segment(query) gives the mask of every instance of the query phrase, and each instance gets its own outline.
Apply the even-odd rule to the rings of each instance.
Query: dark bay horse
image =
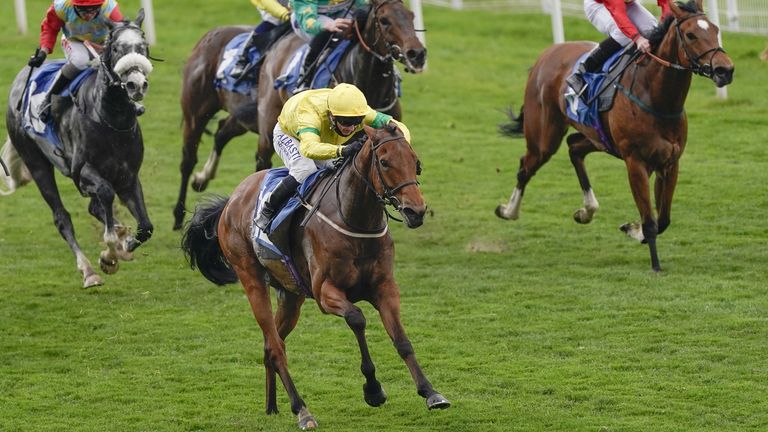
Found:
[[[447,408],[451,403],[435,391],[421,369],[400,319],[399,289],[393,275],[394,245],[386,223],[384,202],[396,207],[408,227],[415,228],[422,224],[426,206],[416,180],[419,162],[413,149],[396,128],[375,130],[366,128],[369,138],[359,153],[333,176],[324,178],[306,201],[315,211],[303,228],[299,224],[310,209],[301,209],[290,226],[292,259],[321,311],[343,317],[355,335],[362,357],[361,370],[366,380],[363,388],[365,402],[374,407],[386,402],[386,395],[375,375],[375,367],[370,356],[365,336],[366,320],[361,310],[354,303],[361,300],[368,301],[378,310],[385,328],[412,375],[419,395],[425,398],[428,408]],[[193,268],[197,267],[208,279],[217,284],[232,283],[240,279],[255,317],[264,335],[264,363],[266,370],[266,414],[277,413],[276,394],[276,374],[280,377],[302,430],[318,426],[295,387],[287,366],[285,340],[297,323],[306,295],[295,283],[272,271],[261,261],[251,239],[253,214],[261,184],[267,171],[261,171],[247,177],[236,189],[230,199],[222,198],[206,206],[198,206],[183,236],[182,247]],[[273,317],[268,282],[278,290],[277,310]],[[317,199],[327,189],[324,199]]]
[[[238,34],[249,31],[247,27],[221,27],[208,32],[196,45],[185,66],[181,99],[183,115],[183,143],[180,191],[174,211],[174,229],[182,228],[188,184],[197,160],[198,145],[208,123],[220,109],[230,114],[219,122],[214,137],[214,145],[203,169],[192,176],[192,188],[201,192],[215,176],[223,147],[233,138],[250,131],[259,134],[256,170],[272,167],[271,158],[273,153],[272,132],[283,104],[290,95],[283,90],[274,89],[274,82],[294,53],[305,42],[293,33],[282,38],[267,51],[259,72],[257,97],[217,89],[213,83],[222,53],[227,43]],[[396,89],[398,77],[393,62],[397,60],[404,64],[407,71],[417,73],[422,71],[426,60],[426,49],[417,38],[413,23],[413,13],[399,0],[372,0],[365,27],[354,32],[357,43],[341,60],[331,83],[352,83],[363,91],[371,107],[401,120],[401,111]]]
[[[25,89],[29,70],[26,66],[16,77],[12,85],[6,118],[10,142],[29,170],[43,197],[52,210],[55,224],[75,255],[78,269],[82,272],[84,288],[102,284],[102,279],[94,270],[77,242],[71,219],[61,200],[54,176],[54,166],[71,179],[82,195],[90,198],[89,212],[105,225],[103,237],[107,247],[100,255],[99,264],[104,272],[110,274],[118,271],[118,259],[128,260],[132,258],[131,252],[151,237],[153,227],[148,217],[138,173],[143,159],[143,140],[136,113],[135,102],[143,99],[148,87],[147,75],[153,70],[148,57],[148,46],[141,29],[144,13],[142,8],[134,21],[125,21],[114,25],[100,55],[98,72],[86,77],[74,97],[53,105],[53,112],[62,146],[61,151],[51,152],[52,145],[22,127],[22,114],[17,108],[17,102]],[[116,194],[139,224],[134,237],[114,219],[113,205]]]
[[[622,225],[622,230],[632,237],[649,245],[652,269],[659,272],[660,266],[656,248],[656,237],[669,227],[672,198],[677,181],[679,160],[685,147],[687,136],[687,121],[684,106],[693,73],[711,78],[718,87],[730,84],[735,66],[719,44],[717,26],[710,22],[702,11],[701,0],[691,1],[686,4],[670,2],[672,14],[656,28],[650,37],[654,54],[645,56],[627,69],[619,80],[618,92],[612,109],[601,114],[604,129],[613,143],[616,156],[624,160],[633,196],[642,222]],[[598,206],[588,178],[584,163],[585,156],[592,152],[606,149],[594,129],[577,123],[567,117],[563,94],[566,87],[565,80],[578,58],[594,45],[579,42],[554,45],[543,53],[530,71],[522,113],[508,129],[523,130],[528,148],[520,161],[516,187],[507,203],[496,208],[497,217],[517,220],[525,186],[537,171],[558,149],[569,125],[579,131],[568,136],[569,154],[583,192],[584,207],[576,211],[573,218],[580,223],[589,223]],[[651,200],[649,178],[655,173],[655,215]]]

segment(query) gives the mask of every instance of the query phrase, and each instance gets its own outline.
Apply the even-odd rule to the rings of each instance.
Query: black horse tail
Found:
[[[228,197],[218,196],[212,196],[197,205],[194,214],[184,230],[181,241],[181,247],[192,269],[196,268],[210,281],[218,285],[234,283],[238,281],[237,275],[224,255],[220,246],[217,229],[222,212],[228,201]]]
[[[512,108],[507,110],[507,114],[511,121],[510,123],[506,124],[499,125],[499,130],[501,134],[507,136],[518,137],[523,135],[523,123],[524,113],[522,106],[519,113],[516,117]]]

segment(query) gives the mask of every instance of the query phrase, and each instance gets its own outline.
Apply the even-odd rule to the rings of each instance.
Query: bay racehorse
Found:
[[[142,100],[148,88],[148,75],[153,68],[148,58],[148,45],[141,29],[144,13],[142,8],[134,21],[126,21],[112,25],[108,38],[99,57],[98,71],[85,78],[74,96],[54,104],[52,115],[56,120],[61,149],[52,152],[52,144],[22,127],[22,112],[16,106],[27,86],[28,66],[21,70],[12,84],[6,118],[9,136],[9,142],[16,150],[31,174],[46,202],[52,210],[55,224],[75,255],[78,269],[82,273],[84,288],[102,284],[103,280],[94,270],[77,242],[70,216],[63,204],[54,178],[54,166],[73,181],[79,192],[90,199],[89,212],[104,224],[103,239],[107,248],[100,253],[99,264],[104,272],[110,274],[118,271],[118,259],[128,260],[132,258],[131,252],[151,237],[153,228],[148,216],[138,174],[142,163],[144,150],[141,130],[137,120],[135,102]],[[127,229],[119,225],[112,212],[115,195],[123,202],[138,223],[135,235],[130,235]]]
[[[271,158],[273,153],[272,132],[283,104],[291,95],[284,90],[274,88],[275,79],[280,76],[295,51],[306,43],[292,32],[275,43],[265,54],[258,76],[258,96],[245,95],[215,88],[214,80],[224,48],[232,38],[251,29],[242,26],[218,27],[209,32],[197,43],[185,66],[181,98],[183,117],[183,141],[180,190],[174,210],[174,229],[182,228],[188,184],[191,176],[193,190],[202,191],[215,176],[224,146],[233,138],[250,131],[260,134],[256,159],[256,170],[272,167]],[[331,83],[352,83],[362,90],[370,106],[399,120],[401,112],[397,91],[399,77],[393,64],[397,60],[404,64],[406,71],[417,73],[423,70],[426,59],[426,50],[417,37],[413,24],[413,13],[399,0],[372,0],[364,28],[355,25],[354,37],[357,42],[341,59]],[[221,109],[229,114],[218,122],[213,148],[202,170],[192,175],[197,159],[198,145],[209,121]]]
[[[264,363],[266,370],[266,414],[277,413],[276,394],[276,373],[280,378],[302,429],[313,429],[317,424],[295,387],[287,366],[285,340],[297,323],[302,305],[308,293],[315,299],[322,312],[343,317],[357,339],[362,358],[361,369],[366,381],[363,387],[365,401],[372,406],[382,405],[387,397],[376,377],[365,336],[366,320],[361,310],[354,303],[361,300],[368,301],[377,309],[387,332],[414,379],[419,395],[425,398],[428,408],[447,408],[451,403],[435,391],[421,369],[400,319],[399,289],[393,275],[394,245],[386,223],[385,202],[394,205],[409,228],[422,225],[426,207],[416,179],[420,166],[415,152],[397,128],[375,130],[365,127],[369,137],[362,150],[331,177],[320,180],[314,192],[306,198],[306,209],[300,209],[289,228],[291,258],[308,291],[298,289],[286,274],[271,271],[252,241],[253,217],[260,187],[267,171],[260,171],[247,177],[236,189],[230,199],[221,198],[205,206],[198,206],[183,235],[182,247],[193,268],[197,267],[210,281],[219,284],[241,282],[264,337]],[[277,310],[273,317],[268,282],[278,290]],[[307,214],[314,211],[302,228],[301,223]]]
[[[654,31],[649,38],[654,49],[629,67],[618,81],[618,92],[612,109],[601,114],[603,128],[615,147],[613,154],[625,161],[631,190],[641,219],[640,223],[627,223],[621,229],[632,237],[649,245],[652,269],[659,272],[660,266],[656,246],[656,237],[668,228],[673,195],[677,181],[679,161],[687,141],[687,121],[684,106],[693,73],[712,79],[718,87],[730,84],[735,66],[718,41],[718,27],[708,20],[702,9],[701,0],[691,0],[686,4],[670,2],[671,13]],[[575,169],[582,189],[584,207],[576,211],[573,218],[580,223],[589,223],[598,207],[584,164],[585,156],[592,152],[606,149],[595,130],[571,120],[566,114],[566,105],[563,96],[566,86],[565,81],[579,57],[595,45],[582,42],[555,45],[546,50],[531,69],[526,88],[524,104],[520,114],[506,129],[524,133],[528,149],[520,161],[516,186],[508,202],[496,208],[497,217],[517,220],[526,185],[538,170],[558,149],[570,125],[578,131],[567,137],[570,159]],[[655,174],[655,213],[650,196],[650,174]]]

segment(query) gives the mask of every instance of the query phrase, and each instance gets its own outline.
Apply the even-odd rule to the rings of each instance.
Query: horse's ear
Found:
[[[679,7],[676,1],[669,1],[669,5],[672,12],[675,17],[679,17],[683,15],[684,14],[683,10]],[[696,0],[699,2],[702,0]]]
[[[696,5],[698,11],[702,12],[704,11],[703,4],[703,0],[697,0],[695,1]]]
[[[372,139],[374,138],[377,130],[367,125],[363,125],[363,129],[368,136],[368,137]]]
[[[109,19],[105,19],[103,22],[110,32],[114,29],[116,25],[113,21]]]
[[[141,26],[145,17],[145,15],[144,8],[140,8],[134,21],[134,22],[138,27],[142,27]]]

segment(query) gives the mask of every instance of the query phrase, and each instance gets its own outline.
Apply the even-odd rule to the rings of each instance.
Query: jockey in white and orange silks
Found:
[[[577,71],[567,79],[568,84],[579,94],[583,91],[584,85],[582,74],[596,72],[608,58],[621,48],[633,43],[639,51],[646,53],[651,49],[649,41],[644,35],[651,31],[657,24],[655,17],[636,0],[584,0],[584,10],[588,19],[595,27],[599,31],[609,37],[597,46],[584,61]],[[662,17],[670,13],[669,0],[657,0],[657,4],[662,8]]]

